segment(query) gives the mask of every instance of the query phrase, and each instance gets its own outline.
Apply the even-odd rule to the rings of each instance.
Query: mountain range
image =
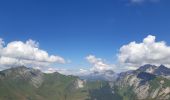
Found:
[[[120,73],[116,75],[113,71],[108,71],[104,73],[100,74],[96,72],[96,73],[92,74],[89,76],[81,76],[81,77],[69,75],[63,75],[57,72],[51,73],[44,73],[39,70],[30,68],[23,66],[16,67],[0,71],[0,100],[170,100],[170,69],[162,65],[158,66],[147,64],[140,67],[136,70],[129,71]],[[105,75],[110,76],[105,78]]]

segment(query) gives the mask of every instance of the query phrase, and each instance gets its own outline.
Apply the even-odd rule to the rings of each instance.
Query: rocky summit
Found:
[[[143,66],[142,65],[139,69],[129,72],[125,72],[120,74],[115,83],[117,88],[117,92],[122,95],[124,100],[169,100],[170,98],[170,81],[168,76],[169,76],[170,69],[166,67],[163,65],[157,66],[148,64]]]

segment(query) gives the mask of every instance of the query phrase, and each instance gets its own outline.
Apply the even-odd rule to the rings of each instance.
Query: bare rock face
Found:
[[[158,93],[160,90],[160,88],[157,88],[156,90],[152,92],[151,97],[152,98],[156,98],[158,94]]]
[[[149,95],[149,84],[144,84],[146,85],[142,85],[138,87],[136,87],[135,86],[134,91],[137,95],[138,99],[146,99]]]
[[[2,80],[7,77],[9,77],[9,78],[14,80],[16,79],[23,80],[27,81],[35,87],[37,88],[42,84],[43,80],[43,73],[39,70],[34,69],[25,67],[24,66],[20,66],[18,67],[17,67],[5,70],[1,72],[0,73],[0,79]]]
[[[116,84],[118,88],[122,88],[126,89],[127,87],[131,87],[131,89],[135,94],[137,98],[136,99],[142,100],[155,99],[162,100],[166,100],[170,99],[170,80],[166,77],[170,77],[169,72],[170,69],[162,65],[158,67],[157,66],[146,64],[148,65],[145,65],[136,70],[128,72],[121,73],[118,78],[116,82]]]
[[[30,74],[32,74],[30,78],[31,82],[30,80],[30,83],[37,88],[40,87],[43,82],[43,73],[37,70],[34,70],[36,71],[32,71],[34,72]]]
[[[77,89],[82,88],[84,87],[85,81],[78,79],[77,79],[75,83],[75,85]]]
[[[167,100],[170,96],[169,94],[170,92],[170,87],[165,87],[167,88],[162,88],[159,93],[158,96],[161,98],[159,99],[167,98]]]
[[[122,78],[120,82],[120,79],[118,85],[117,83],[118,87],[124,88],[122,87],[133,87],[132,90],[136,95],[138,99],[144,99],[148,97],[149,93],[148,92],[149,88],[149,84],[141,85],[140,86],[141,79],[137,78],[137,75],[132,74],[128,74],[130,75],[126,75],[123,79]]]

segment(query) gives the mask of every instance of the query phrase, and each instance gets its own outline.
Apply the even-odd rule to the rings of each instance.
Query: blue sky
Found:
[[[60,64],[54,65],[70,69],[85,68],[85,69],[91,66],[89,64],[86,60],[85,57],[91,54],[101,58],[106,59],[108,63],[115,63],[117,59],[117,55],[119,50],[122,46],[131,42],[132,41],[136,41],[141,42],[144,38],[150,34],[156,36],[157,40],[164,40],[169,44],[170,31],[169,33],[170,26],[170,0],[158,0],[157,2],[153,2],[149,0],[145,0],[141,2],[133,2],[133,0],[47,0],[0,0],[0,37],[7,43],[18,40],[21,41],[25,41],[31,39],[39,42],[41,49],[46,50],[50,54],[54,54],[61,56],[67,60],[71,60],[71,63],[63,65],[64,64]]]

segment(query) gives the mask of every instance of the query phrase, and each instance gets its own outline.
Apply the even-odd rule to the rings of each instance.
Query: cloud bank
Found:
[[[106,72],[110,70],[115,71],[123,71],[136,69],[142,65],[147,64],[151,64],[158,65],[163,64],[170,67],[170,46],[165,43],[167,42],[163,41],[156,41],[156,37],[152,35],[148,35],[148,36],[144,38],[142,42],[138,42],[140,43],[134,41],[120,47],[119,52],[117,55],[117,63],[113,64],[108,64],[104,59],[96,57],[95,55],[88,55],[88,56],[84,58],[90,63],[91,67],[88,69],[80,69],[76,70],[66,69],[61,69],[54,67],[50,67],[49,65],[53,63],[66,63],[65,59],[59,56],[55,55],[49,55],[47,51],[40,49],[39,44],[38,42],[31,40],[25,41],[27,42],[17,41],[13,41],[7,44],[0,38],[0,70],[5,69],[11,67],[23,65],[30,67],[37,68],[35,69],[40,69],[45,72],[50,73],[57,71],[64,74],[84,75],[89,74],[95,72],[102,73]],[[46,67],[44,68],[41,67]]]
[[[86,57],[85,58],[90,65],[91,65],[89,69],[82,69],[84,68],[78,69],[74,69],[58,68],[50,67],[45,69],[44,72],[49,73],[58,72],[62,74],[68,75],[72,75],[83,76],[95,74],[100,75],[100,74],[104,75],[102,74],[108,75],[111,71],[113,72],[114,67],[115,67],[113,63],[113,65],[109,64],[107,64],[104,60],[104,59],[96,57],[97,56],[91,55],[89,55]]]
[[[57,71],[61,73],[65,74],[82,75],[80,76],[96,73],[102,75],[106,75],[108,71],[109,72],[113,71],[114,72],[120,72],[130,70],[134,70],[145,64],[151,64],[158,65],[163,64],[170,67],[170,46],[165,43],[167,42],[163,41],[156,41],[156,37],[152,35],[149,35],[143,39],[143,41],[138,43],[138,42],[133,41],[127,44],[120,47],[119,52],[117,55],[117,63],[111,64],[106,63],[106,62],[104,59],[96,57],[95,55],[88,55],[88,56],[84,58],[90,63],[91,67],[88,69],[73,70],[65,69],[55,69],[56,72]],[[49,68],[48,72],[53,72],[55,70],[53,69]],[[112,76],[114,75],[112,74],[111,74]]]
[[[143,39],[143,41],[138,43],[138,42],[133,41],[127,44],[120,47],[119,52],[117,55],[117,63],[113,64],[107,64],[106,61],[101,58],[97,58],[96,56],[92,55],[87,56],[86,59],[91,65],[91,67],[89,70],[92,72],[104,72],[108,70],[111,70],[117,72],[125,71],[130,70],[134,70],[145,64],[149,64],[158,65],[163,64],[167,66],[168,67],[170,67],[170,46],[165,43],[167,42],[163,41],[156,41],[156,36],[150,35],[149,35]],[[83,71],[86,72],[90,72],[88,71]]]
[[[133,42],[128,43],[130,44],[124,45],[120,48],[120,50],[118,56],[118,60],[120,64],[128,69],[136,68],[142,65],[147,64],[153,64],[158,65],[163,64],[169,66],[170,66],[170,46],[167,45],[165,41],[156,41],[156,37],[151,35],[148,35],[146,38],[145,37],[141,43]]]
[[[13,41],[5,45],[5,41],[4,43],[3,39],[0,39],[0,68],[2,69],[13,66],[18,66],[23,65],[32,67],[47,66],[52,63],[65,63],[65,59],[59,56],[53,55],[49,55],[48,52],[39,48],[39,43],[35,41],[31,40],[25,41],[27,42],[17,41]]]

